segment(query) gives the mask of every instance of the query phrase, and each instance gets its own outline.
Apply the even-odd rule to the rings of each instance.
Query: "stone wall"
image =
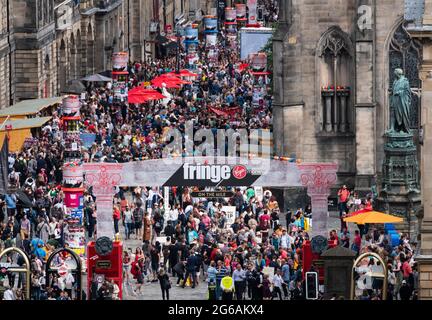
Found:
[[[397,26],[399,26],[404,10],[404,0],[390,0],[376,1],[376,25],[372,27],[376,33],[376,43],[373,35],[370,42],[356,42],[360,36],[356,33],[358,16],[357,10],[360,5],[367,4],[373,8],[373,1],[361,0],[340,1],[336,0],[307,0],[303,1],[286,1],[282,3],[287,7],[281,9],[281,18],[289,22],[277,36],[283,41],[281,45],[275,42],[274,47],[275,79],[275,109],[279,107],[283,109],[282,114],[275,110],[275,117],[284,117],[275,120],[275,137],[276,149],[281,155],[290,156],[294,154],[304,161],[320,161],[337,162],[339,166],[338,176],[341,181],[354,186],[356,173],[367,176],[368,181],[377,172],[381,172],[383,157],[383,135],[387,124],[388,42]],[[322,62],[317,54],[320,39],[325,32],[335,26],[340,28],[350,39],[355,52],[350,64],[346,66],[348,82],[352,88],[350,113],[352,134],[336,134],[332,135],[322,134],[323,114],[320,87],[327,71],[319,67]],[[357,103],[362,108],[355,108]],[[302,119],[300,127],[298,120]],[[365,156],[359,158],[359,153]]]

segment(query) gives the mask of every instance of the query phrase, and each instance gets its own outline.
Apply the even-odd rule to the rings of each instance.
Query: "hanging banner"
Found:
[[[239,21],[246,21],[246,4],[240,4],[242,3],[234,5],[236,6],[236,20]]]
[[[76,95],[69,95],[64,98],[62,102],[62,115],[67,117],[80,116],[80,106],[81,108],[79,97]]]
[[[66,163],[63,167],[63,186],[66,188],[82,188],[84,179],[83,174],[83,167],[78,165],[74,163]]]
[[[206,37],[206,45],[207,47],[216,46],[217,44],[217,34],[207,34]]]
[[[126,72],[129,70],[127,69],[129,57],[127,52],[119,52],[117,53],[113,53],[112,58],[113,71],[116,72]]]
[[[218,21],[217,17],[211,16],[205,16],[204,19],[204,32],[207,33],[218,33]]]
[[[242,111],[240,107],[228,108],[221,109],[219,108],[213,107],[209,107],[209,109],[217,115],[223,117],[231,117],[238,113],[239,113]]]
[[[251,24],[256,24],[257,22],[257,0],[247,0],[248,16],[248,23]]]
[[[236,9],[232,7],[226,7],[225,10],[225,23],[230,24],[236,23]]]
[[[253,72],[262,72],[266,71],[267,67],[267,56],[265,53],[261,52],[262,53],[257,53],[251,54],[251,68]]]
[[[194,28],[190,26],[185,29],[185,43],[197,43],[198,41],[198,29]]]
[[[96,134],[92,133],[83,133],[79,135],[82,142],[82,144],[86,149],[90,149],[92,146],[94,142],[95,144],[96,138]]]

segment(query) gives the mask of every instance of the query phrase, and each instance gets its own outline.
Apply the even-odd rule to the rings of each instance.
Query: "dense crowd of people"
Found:
[[[208,289],[208,299],[236,300],[305,299],[305,284],[303,279],[302,246],[309,238],[313,209],[310,205],[282,215],[278,201],[269,188],[260,197],[252,187],[230,189],[235,195],[230,198],[211,199],[195,198],[190,195],[196,188],[170,187],[169,208],[164,207],[163,197],[158,187],[120,188],[114,198],[113,227],[116,234],[124,231],[124,240],[134,239],[142,241],[143,245],[133,250],[126,250],[123,255],[124,283],[133,283],[136,294],[144,291],[144,282],[159,282],[163,299],[168,299],[173,280],[177,286],[195,288],[205,282]],[[82,149],[83,162],[125,162],[161,158],[165,144],[164,135],[170,128],[179,129],[184,135],[186,123],[192,122],[194,129],[272,129],[272,97],[267,94],[267,79],[239,70],[239,54],[226,46],[227,38],[222,30],[218,45],[218,60],[209,60],[200,46],[200,58],[191,84],[183,85],[179,90],[161,89],[167,100],[132,106],[114,100],[111,82],[104,86],[89,86],[82,104],[80,133],[95,133],[96,139],[91,147]],[[63,125],[60,112],[55,112],[51,121],[43,128],[40,136],[20,152],[9,155],[9,191],[1,201],[0,220],[0,250],[18,246],[31,258],[31,285],[32,300],[63,300],[78,299],[77,280],[71,273],[55,276],[45,274],[46,261],[54,249],[65,246],[63,234],[65,208],[63,192],[61,188],[64,143],[62,133]],[[363,199],[345,187],[338,192],[341,223],[341,230],[331,230],[328,239],[330,244],[351,249],[358,254],[371,251],[379,254],[388,265],[388,298],[406,300],[416,296],[417,284],[417,269],[413,258],[414,246],[404,234],[396,245],[378,228],[359,225],[352,237],[349,231],[354,229],[344,223],[343,218],[354,211],[372,208],[374,193]],[[176,57],[129,63],[130,88],[138,86],[160,75],[176,70]],[[3,265],[0,274],[0,298],[4,300],[24,300],[23,288],[24,277],[8,271]],[[84,222],[89,240],[97,237],[97,208],[90,188],[84,195]],[[362,300],[382,299],[382,279],[374,279],[370,285],[363,275],[367,272],[359,270],[356,286],[362,290],[358,298]],[[91,299],[118,299],[119,287],[112,281],[106,279],[92,284]],[[265,1],[267,23],[277,22],[278,12],[272,1]],[[213,112],[212,108],[225,110],[237,107],[236,113],[223,117]],[[7,255],[7,263],[24,265],[23,256]],[[62,256],[56,259],[55,264],[60,266],[70,262],[70,257]],[[235,219],[231,221],[225,206],[235,207]],[[371,269],[375,262],[369,259],[365,267]],[[254,98],[257,88],[261,90],[258,101]],[[186,150],[179,150],[179,155],[186,156]],[[186,67],[183,58],[181,68]]]

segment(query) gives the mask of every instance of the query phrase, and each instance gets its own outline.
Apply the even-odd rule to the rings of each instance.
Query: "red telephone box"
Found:
[[[113,242],[113,249],[109,255],[101,256],[96,252],[95,247],[95,241],[91,241],[93,242],[88,243],[87,250],[87,269],[88,297],[92,296],[91,295],[90,291],[94,274],[100,274],[104,275],[106,280],[114,280],[118,286],[120,290],[119,295],[119,299],[122,300],[122,285],[123,281],[122,274],[123,276],[122,263],[122,257],[123,247],[121,242]]]

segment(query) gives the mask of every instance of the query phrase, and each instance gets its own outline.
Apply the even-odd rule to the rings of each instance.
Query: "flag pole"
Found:
[[[9,114],[6,119],[4,121],[0,127],[0,129],[1,131],[8,120],[9,120],[10,116]]]

